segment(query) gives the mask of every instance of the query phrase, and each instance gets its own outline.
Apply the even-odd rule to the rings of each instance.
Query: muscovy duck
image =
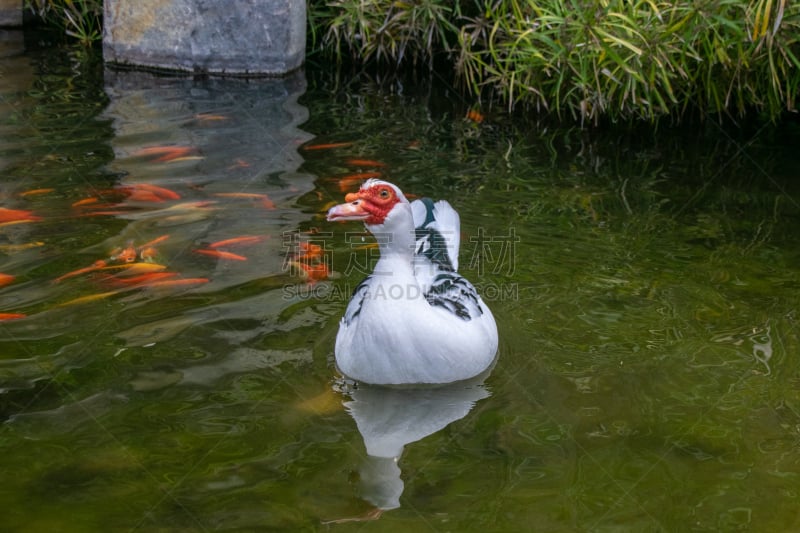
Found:
[[[494,317],[473,286],[457,272],[460,222],[457,212],[445,201],[434,202],[426,198],[409,202],[398,187],[386,181],[371,179],[363,184],[358,192],[347,194],[344,203],[331,208],[326,216],[329,221],[361,220],[379,243],[380,257],[372,273],[356,288],[340,323],[335,346],[337,368],[346,376],[356,381],[379,385],[439,384],[460,381],[476,376],[491,367],[497,353],[498,335]]]

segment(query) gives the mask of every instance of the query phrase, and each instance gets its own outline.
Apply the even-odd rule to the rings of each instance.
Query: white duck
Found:
[[[458,213],[445,201],[434,202],[427,198],[410,203],[398,187],[385,181],[372,179],[365,182],[358,192],[346,195],[346,203],[330,208],[327,217],[330,221],[361,220],[378,241],[380,257],[372,273],[357,287],[341,321],[336,340],[335,355],[338,369],[349,378],[366,383],[385,385],[450,383],[474,377],[488,368],[494,361],[498,344],[497,328],[492,314],[470,283],[457,273],[460,223]]]

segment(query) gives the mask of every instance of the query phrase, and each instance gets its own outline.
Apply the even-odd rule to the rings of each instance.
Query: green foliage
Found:
[[[452,7],[450,2],[435,0],[400,1],[396,0],[334,0],[326,3],[309,6],[311,19],[324,28],[325,33],[320,44],[334,53],[339,60],[345,52],[365,62],[374,61],[394,63],[398,65],[410,59],[414,64],[419,60],[426,60],[431,64],[434,54],[440,51],[451,52],[451,42],[459,30],[452,22],[460,17],[458,7]]]
[[[65,34],[75,39],[82,44],[87,46],[102,39],[103,0],[26,0],[25,5],[44,21],[44,23],[57,28]]]
[[[431,66],[438,55],[455,64],[455,75],[475,97],[499,100],[510,109],[521,105],[585,122],[606,119],[656,119],[664,116],[679,117],[691,108],[721,115],[742,116],[751,111],[763,113],[773,120],[785,111],[795,111],[800,78],[800,4],[781,0],[707,0],[672,2],[650,0],[476,0],[453,3],[442,0],[395,1],[383,0],[336,0],[309,4],[317,38],[313,45],[341,60],[346,52],[355,62],[400,64],[425,58]]]

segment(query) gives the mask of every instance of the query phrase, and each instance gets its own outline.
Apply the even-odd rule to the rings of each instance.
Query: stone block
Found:
[[[18,27],[22,25],[23,19],[23,4],[22,0],[0,0],[0,26],[9,27]]]
[[[306,32],[306,4],[300,0],[105,0],[103,48],[105,61],[125,65],[223,75],[246,76],[282,75],[299,67],[304,60]]]

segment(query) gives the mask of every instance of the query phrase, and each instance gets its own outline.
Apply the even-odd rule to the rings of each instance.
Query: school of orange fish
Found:
[[[208,278],[185,278],[159,262],[158,245],[170,239],[168,234],[141,244],[129,241],[87,266],[64,273],[52,281],[57,284],[76,277],[89,277],[105,290],[65,302],[61,306],[94,301],[127,291],[149,288],[161,288],[195,286],[209,282]],[[180,203],[181,195],[174,190],[146,183],[135,183],[93,192],[92,196],[81,199],[71,204],[76,217],[113,216],[125,214],[149,204],[176,202],[175,207],[191,210],[209,208],[214,200]],[[287,263],[295,273],[309,284],[328,279],[331,274],[328,264],[323,260],[322,246],[301,240],[296,249],[288,253]],[[269,236],[261,235],[241,235],[211,243],[203,248],[194,248],[193,253],[226,261],[248,261],[241,249],[262,243]],[[366,179],[382,177],[385,163],[373,159],[357,158],[346,158],[343,163],[359,171],[333,178],[340,193],[356,189]],[[156,163],[167,163],[203,159],[195,148],[184,146],[153,146],[144,148],[133,154]],[[46,219],[30,210],[0,207],[0,228],[15,224],[33,223]],[[265,209],[275,209],[275,204],[266,194],[237,192],[211,193],[212,197],[246,199]],[[353,142],[308,144],[300,148],[306,152],[325,151],[353,147]],[[19,193],[22,199],[55,192],[54,188],[39,188]],[[25,319],[27,314],[0,310],[0,321]],[[16,282],[17,276],[11,273],[0,273],[0,290]],[[479,125],[484,118],[477,110],[470,110],[465,118]],[[6,252],[43,244],[31,243],[27,245],[9,245],[4,248]],[[244,168],[249,166],[248,162],[237,159],[231,168]],[[323,206],[322,212],[339,201],[332,201]],[[413,143],[408,148],[415,149],[419,144]]]

